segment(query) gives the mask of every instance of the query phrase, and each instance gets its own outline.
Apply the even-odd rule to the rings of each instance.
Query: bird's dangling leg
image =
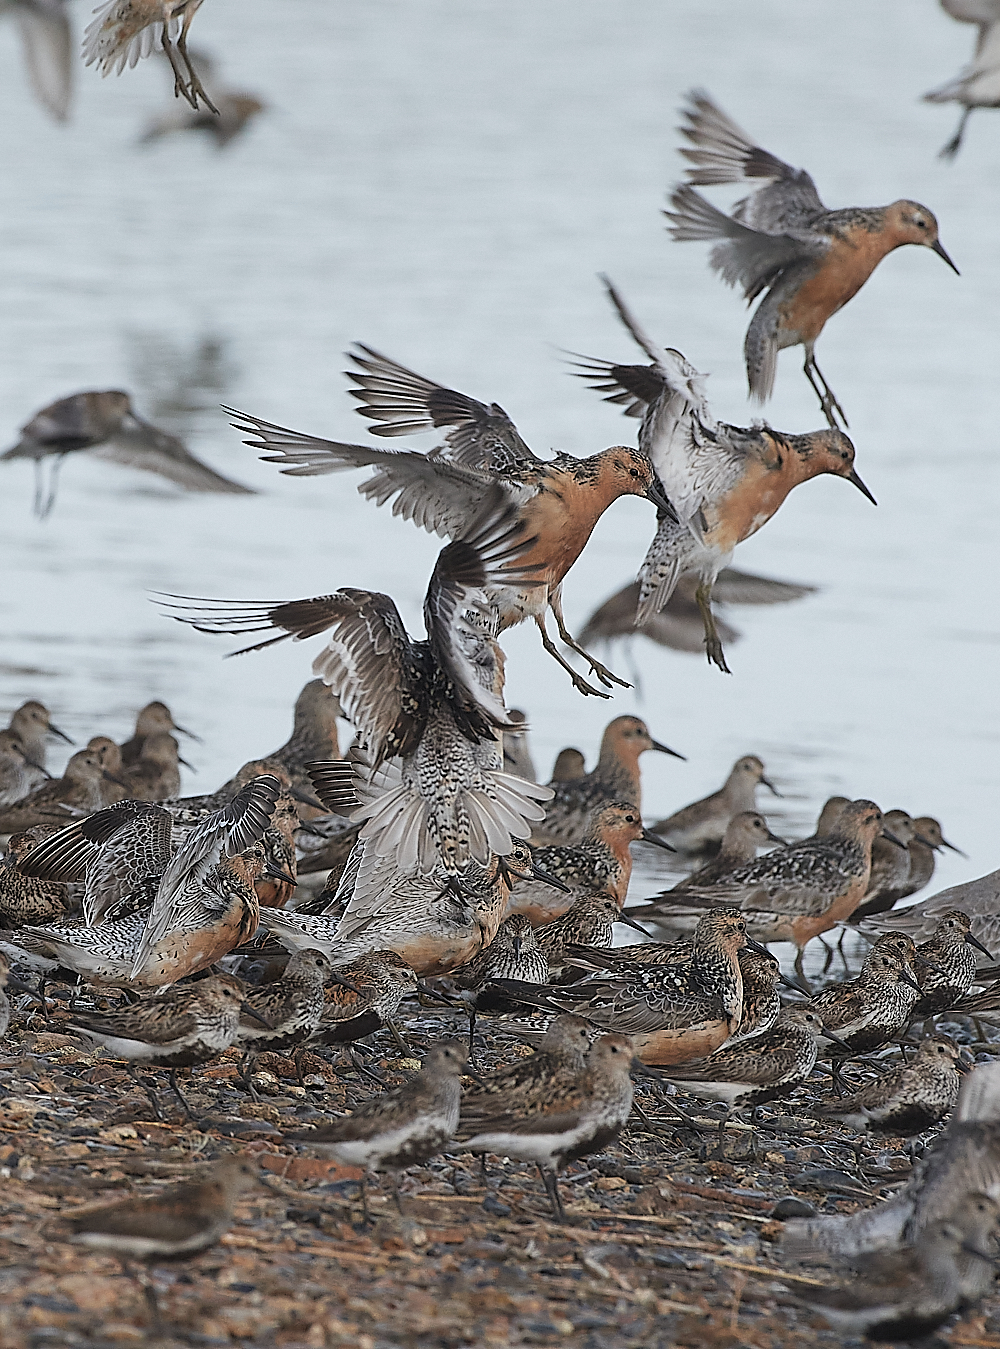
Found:
[[[843,409],[816,363],[811,350],[807,348],[807,353],[804,365],[804,371],[820,402],[821,408],[831,428],[839,430],[847,428],[849,424]],[[836,413],[840,416],[843,426],[838,422]]]
[[[961,146],[967,121],[973,111],[972,107],[966,107],[963,112],[954,136],[944,145],[939,153],[939,158],[949,160],[954,159]]]
[[[592,672],[605,687],[610,688],[615,684],[624,688],[632,687],[629,683],[616,675],[579,645],[566,626],[562,610],[560,592],[558,588],[549,595],[549,605],[555,618],[560,638],[569,648],[582,656],[588,663]]]
[[[534,619],[539,630],[543,646],[548,654],[554,658],[557,662],[569,675],[577,691],[584,695],[597,696],[606,699],[610,699],[611,695],[588,684],[572,667],[562,656],[549,636],[545,628],[543,619],[535,614]]]
[[[725,659],[723,647],[718,632],[711,604],[712,583],[702,580],[695,593],[695,598],[702,616],[704,628],[707,659],[725,673],[731,673]]]

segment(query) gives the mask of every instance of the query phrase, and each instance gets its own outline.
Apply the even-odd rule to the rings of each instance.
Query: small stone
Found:
[[[808,1218],[816,1216],[817,1210],[809,1203],[791,1196],[780,1199],[773,1207],[769,1216],[774,1219],[783,1220],[794,1218]]]
[[[594,1190],[601,1192],[610,1192],[628,1189],[628,1182],[621,1177],[613,1176],[599,1178],[594,1184]]]

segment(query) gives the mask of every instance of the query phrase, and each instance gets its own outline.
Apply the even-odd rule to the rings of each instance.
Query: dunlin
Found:
[[[47,741],[54,737],[72,746],[71,738],[52,723],[48,709],[39,701],[29,700],[14,711],[6,729],[16,737],[28,761],[39,769],[45,770],[46,761]]]
[[[900,1137],[907,1137],[922,1133],[940,1123],[954,1107],[958,1098],[962,1067],[959,1047],[947,1037],[937,1036],[923,1039],[913,1060],[880,1075],[847,1097],[823,1102],[815,1112],[823,1119],[836,1119],[853,1128]]]
[[[668,649],[694,654],[704,653],[704,625],[696,594],[699,578],[690,574],[680,578],[673,593],[660,611],[639,628],[634,625],[641,589],[639,581],[633,581],[614,594],[591,614],[579,640],[587,649],[619,639],[629,640],[640,636]],[[728,567],[720,572],[712,591],[712,605],[753,605],[792,602],[815,592],[818,587],[781,581]],[[715,613],[715,624],[723,645],[730,645],[740,639],[741,633]]]
[[[416,972],[394,950],[370,951],[349,964],[340,966],[337,972],[343,982],[333,986],[309,1043],[331,1045],[348,1045],[391,1024],[404,997],[417,991],[420,986]]]
[[[827,209],[819,198],[814,182],[806,170],[796,170],[757,145],[702,91],[690,93],[682,133],[692,148],[681,151],[694,167],[687,171],[688,182],[674,190],[667,215],[674,240],[718,240],[709,261],[728,284],[739,284],[749,302],[766,290],[746,334],[745,351],[750,396],[763,403],[773,392],[779,350],[801,344],[805,350],[805,371],[831,427],[837,427],[837,415],[846,422],[841,407],[815,362],[814,345],[827,320],[854,296],[884,257],[899,246],[915,244],[929,247],[958,272],[939,240],[937,219],[926,207],[905,198],[884,207]],[[755,182],[760,181],[727,217],[691,186]]]
[[[265,103],[253,94],[228,87],[219,79],[217,62],[202,51],[188,53],[190,64],[203,90],[207,90],[213,108],[194,108],[173,104],[149,121],[140,140],[140,144],[150,144],[174,133],[203,132],[210,136],[219,150],[223,149],[242,133],[254,117],[266,109]]]
[[[474,1035],[477,1016],[481,1013],[500,1014],[517,1011],[521,1005],[500,990],[494,981],[501,978],[525,981],[529,983],[544,983],[548,976],[548,963],[529,920],[524,914],[516,913],[504,919],[492,941],[467,963],[451,971],[449,978],[462,994],[462,1000],[469,1015],[469,1055],[473,1055]]]
[[[635,716],[625,715],[611,721],[603,733],[598,763],[590,773],[566,780],[553,780],[554,798],[547,804],[544,822],[535,828],[534,837],[540,844],[575,844],[586,837],[595,811],[612,802],[621,802],[633,805],[641,812],[641,778],[638,758],[646,751],[657,751],[682,759],[682,755],[653,739],[645,723]]]
[[[503,1094],[487,1097],[467,1127],[476,1129],[465,1137],[464,1147],[471,1152],[484,1154],[490,1152],[535,1163],[542,1177],[556,1221],[566,1221],[558,1187],[558,1174],[571,1162],[606,1147],[616,1139],[632,1110],[633,1090],[630,1075],[633,1065],[641,1072],[644,1066],[635,1060],[629,1037],[612,1033],[601,1037],[588,1052],[584,1069],[570,1085],[550,1083],[548,1106],[526,1114]],[[490,1101],[496,1102],[494,1111],[489,1111]]]
[[[125,794],[125,787],[105,770],[97,753],[84,749],[71,756],[61,778],[45,782],[29,795],[0,813],[0,833],[22,832],[35,825],[57,823],[81,815],[89,815],[123,798]]]
[[[822,1020],[824,1027],[835,1034],[851,1054],[866,1053],[879,1048],[897,1035],[907,1025],[919,996],[919,986],[910,965],[892,950],[875,945],[869,953],[858,976],[845,982],[829,985],[812,997],[808,1005]]]
[[[324,987],[328,980],[343,978],[334,974],[328,959],[321,951],[305,949],[293,953],[281,978],[247,993],[245,1003],[251,1014],[241,1013],[237,1043],[245,1051],[243,1077],[249,1083],[257,1054],[264,1052],[282,1053],[303,1046],[318,1026],[325,1006]]]
[[[285,1139],[306,1144],[311,1150],[345,1164],[364,1167],[367,1172],[385,1170],[391,1174],[397,1206],[402,1213],[398,1185],[398,1173],[411,1166],[423,1164],[446,1146],[458,1126],[461,1091],[459,1077],[466,1071],[467,1049],[458,1042],[442,1042],[427,1052],[421,1072],[402,1085],[358,1106],[350,1117],[308,1131],[285,1133]],[[361,1182],[366,1222],[368,1217],[365,1180]]]
[[[860,1335],[875,1341],[918,1342],[931,1335],[953,1312],[972,1308],[988,1293],[993,1283],[1000,1225],[1000,1210],[994,1198],[975,1191],[962,1194],[948,1219],[929,1225],[909,1250],[867,1258],[862,1271],[852,1271],[850,1281],[838,1286],[812,1287],[800,1294],[801,1300],[824,1317],[834,1329],[851,1338]]]
[[[216,1244],[232,1224],[235,1205],[243,1190],[260,1177],[256,1163],[245,1155],[224,1157],[199,1167],[191,1178],[148,1197],[133,1196],[113,1204],[84,1207],[62,1213],[59,1218],[73,1231],[73,1243],[118,1257],[127,1272],[131,1260],[152,1264],[192,1256]],[[139,1278],[155,1327],[160,1326],[160,1313],[153,1285],[146,1278]]]
[[[12,835],[8,842],[7,851],[0,863],[0,928],[18,928],[25,924],[46,923],[59,920],[69,909],[70,905],[67,884],[55,881],[45,881],[25,875],[19,866],[36,845],[33,831]]]
[[[195,740],[199,739],[193,733],[175,723],[171,711],[163,702],[153,701],[142,708],[137,716],[134,734],[120,746],[122,764],[127,768],[138,761],[145,741],[152,736],[176,731]]]
[[[819,1016],[807,1007],[788,1007],[781,1012],[772,1028],[738,1044],[721,1048],[706,1058],[687,1063],[666,1075],[679,1089],[702,1099],[726,1103],[727,1112],[720,1122],[721,1132],[731,1110],[749,1109],[790,1094],[805,1082],[815,1067],[820,1039],[836,1039],[825,1028]]]
[[[13,805],[22,800],[43,784],[50,777],[45,769],[28,758],[16,735],[7,729],[0,732],[0,809]]]
[[[194,1117],[176,1082],[176,1069],[206,1063],[237,1042],[241,1012],[247,1008],[245,987],[237,980],[225,975],[214,975],[193,983],[179,985],[120,1009],[101,1014],[77,1012],[66,1022],[66,1028],[107,1049],[112,1055],[126,1060],[137,1082],[146,1090],[155,1109],[159,1108],[155,1097],[136,1075],[139,1064],[168,1069],[172,1088],[189,1117]]]
[[[728,826],[737,815],[756,812],[756,789],[763,784],[775,795],[780,795],[766,775],[763,762],[756,755],[746,755],[736,761],[722,787],[714,793],[680,810],[651,826],[654,832],[660,834],[678,850],[687,853],[714,853],[721,849]]]
[[[20,441],[0,456],[0,460],[30,459],[34,462],[36,475],[34,509],[37,515],[47,516],[54,505],[59,467],[64,457],[72,452],[91,451],[96,458],[159,474],[186,490],[196,491],[251,494],[253,490],[222,476],[194,457],[178,438],[146,422],[134,411],[129,395],[121,390],[83,392],[63,398],[42,409],[22,428]],[[43,489],[42,466],[47,458],[55,458],[47,491]],[[133,0],[112,0],[112,3],[129,3]]]
[[[969,991],[975,979],[978,962],[974,948],[983,954],[992,965],[996,960],[971,930],[972,921],[968,913],[955,909],[941,913],[933,938],[917,947],[917,955],[925,963],[919,968],[920,996],[912,1010],[912,1018],[928,1017],[952,1009]]]
[[[149,736],[145,739],[138,757],[133,764],[122,771],[122,779],[129,799],[149,801],[161,801],[176,797],[180,790],[180,776],[179,765],[190,766],[180,755],[178,741],[168,733],[158,733]]]

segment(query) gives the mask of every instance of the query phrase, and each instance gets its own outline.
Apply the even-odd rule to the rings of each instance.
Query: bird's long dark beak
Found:
[[[273,1024],[259,1013],[247,1002],[241,1003],[241,1009],[245,1015],[256,1021],[265,1028],[270,1030],[274,1028]]]
[[[836,1044],[849,1053],[853,1054],[854,1052],[846,1042],[838,1036],[828,1030],[824,1030],[822,1034],[824,1038]]]
[[[622,912],[613,921],[617,923],[622,923],[645,936],[649,935],[646,930],[638,922]]]
[[[197,772],[198,770],[186,760],[178,754],[177,759],[177,763],[187,768],[193,772]]]
[[[47,729],[47,734],[55,736],[71,746],[75,743],[68,735],[59,728],[50,722]]]
[[[426,996],[432,998],[452,1007],[459,1006],[460,1002],[439,991],[432,988],[425,983],[418,981],[416,985],[417,991]]]
[[[766,946],[747,935],[745,939],[745,943],[748,948],[766,956],[770,957],[771,953]]]
[[[676,852],[675,848],[650,830],[643,828],[641,835],[642,840],[653,845],[672,852]]]
[[[488,1085],[480,1074],[471,1068],[466,1064],[462,1071],[461,1075],[469,1077],[479,1085],[486,1088]]]
[[[647,498],[656,506],[659,511],[664,513],[676,523],[678,519],[675,509],[666,494],[658,478],[654,476],[645,494]]]
[[[19,746],[14,746],[15,751],[21,758],[24,763],[42,773],[46,779],[52,780],[52,776],[43,765],[27,755]]]
[[[120,778],[110,773],[106,770],[102,770],[104,778],[117,784],[124,788],[128,789],[129,784]]]
[[[787,841],[780,837],[768,831],[767,836],[768,840],[783,846],[789,846]]]
[[[881,832],[881,836],[904,850],[907,850],[907,845],[889,830],[883,828]]]
[[[904,970],[900,970],[898,977],[898,982],[903,982],[920,993],[920,986],[916,979]]]
[[[630,1065],[630,1073],[634,1073],[648,1077],[657,1077],[660,1075],[651,1071],[638,1056],[633,1056]]]
[[[952,977],[949,972],[943,966],[918,952],[913,955],[913,964],[922,966],[940,975],[950,979]]]
[[[570,888],[557,878],[543,870],[533,862],[531,875],[533,879],[538,880],[551,885],[558,890],[565,893],[570,893]]]
[[[513,946],[515,957],[519,959],[521,954],[522,944],[521,933],[515,933],[513,940]]]
[[[356,994],[360,995],[361,990],[352,982],[338,974],[334,969],[328,972],[328,982],[341,986]]]
[[[178,725],[175,723],[172,729],[191,739],[196,743],[203,743],[202,738],[188,729]]]
[[[917,841],[930,848],[934,851],[940,851],[941,847],[932,840],[925,836],[918,833],[913,835]]]
[[[942,837],[941,842],[944,847],[954,852],[963,857],[967,858],[969,854],[967,854],[959,848],[949,842]]]
[[[289,788],[289,794],[296,800],[311,807],[324,811],[328,809],[317,797],[309,793],[303,792],[295,787]]]
[[[853,466],[851,472],[848,476],[847,480],[857,487],[874,505],[878,504],[872,493],[865,484]]]
[[[984,954],[993,962],[994,958],[984,945],[970,932],[964,938],[965,943],[974,947]]]
[[[770,780],[762,774],[759,780],[761,784],[765,786],[777,797],[781,797],[782,795]]]
[[[938,239],[931,246],[932,250],[940,256],[945,262],[957,275],[962,275]]]
[[[263,872],[261,877],[281,881],[297,887],[298,881],[287,872],[277,868],[268,867]]]
[[[684,755],[666,746],[660,742],[652,740],[650,746],[654,751],[662,752],[679,759],[683,761],[687,761]]]
[[[7,981],[7,987],[15,990],[30,995],[44,1006],[44,1002],[37,991],[12,974],[8,974]]]
[[[782,985],[807,997],[810,996],[809,992],[798,982],[785,976],[779,972],[778,976],[778,980]]]

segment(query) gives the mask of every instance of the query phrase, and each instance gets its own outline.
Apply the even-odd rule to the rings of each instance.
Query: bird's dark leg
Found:
[[[391,1020],[386,1023],[397,1046],[405,1057],[412,1058],[417,1057],[414,1050],[408,1045],[402,1037],[395,1023]]]
[[[41,458],[35,458],[33,462],[34,466],[34,489],[33,514],[38,518],[43,518],[42,506],[43,502],[43,462]]]
[[[305,1088],[303,1073],[302,1062],[305,1051],[305,1047],[301,1046],[296,1051],[293,1057],[297,1080],[298,1085],[304,1089]]]
[[[485,1152],[480,1154],[480,1173],[481,1179],[484,1185],[488,1186],[489,1175],[488,1171],[487,1156]]]
[[[973,111],[972,107],[966,107],[962,114],[954,136],[941,148],[938,158],[950,160],[957,155],[962,142],[967,121]]]
[[[244,1056],[241,1067],[240,1076],[252,1100],[257,1103],[260,1099],[252,1080],[252,1072],[257,1057],[249,1048]]]
[[[129,1074],[140,1089],[147,1097],[157,1120],[162,1121],[164,1117],[157,1097],[153,1090],[139,1075],[138,1067],[133,1064],[128,1069]]]
[[[538,1169],[551,1205],[554,1218],[558,1223],[565,1223],[565,1214],[559,1193],[557,1173],[548,1171],[538,1164]]]
[[[56,497],[58,475],[64,456],[60,454],[55,457],[50,474],[48,494],[39,518],[47,518],[53,508]]]
[[[624,688],[632,687],[628,683],[616,675],[579,645],[566,626],[562,610],[560,593],[558,589],[549,595],[549,605],[554,615],[560,638],[568,647],[582,656],[588,663],[593,673],[602,684],[609,688],[616,684]]]
[[[803,370],[819,399],[822,409],[830,427],[838,430],[848,427],[849,423],[839,402],[816,363],[812,350],[807,348]],[[843,428],[837,420],[837,413],[843,422]]]
[[[470,1062],[472,1061],[474,1052],[474,1034],[477,1016],[476,1009],[474,1003],[470,1003],[468,1007],[469,1023],[469,1030],[468,1049]]]
[[[406,1217],[402,1205],[401,1195],[399,1187],[399,1178],[396,1170],[389,1173],[392,1185],[394,1199],[397,1210],[401,1216]]]
[[[361,1188],[362,1211],[363,1215],[363,1223],[366,1228],[370,1225],[371,1221],[369,1211],[367,1197],[367,1171],[362,1177],[360,1184]]]
[[[811,993],[811,987],[805,977],[803,968],[804,954],[804,947],[798,949],[793,968],[798,979],[807,993]]]
[[[164,21],[163,30],[162,45],[164,54],[169,61],[175,77],[175,85],[174,96],[183,98],[197,111],[197,103],[189,89],[184,73],[179,65],[177,53],[174,46],[169,37],[169,24]]]
[[[611,695],[588,684],[572,667],[562,656],[549,636],[544,625],[544,618],[534,614],[534,620],[539,630],[544,648],[570,676],[574,686],[580,694],[596,696],[609,699]]]
[[[141,1288],[149,1311],[153,1330],[159,1334],[164,1329],[159,1305],[154,1285],[146,1270],[139,1266],[133,1267],[130,1261],[123,1257],[119,1257],[120,1264],[124,1275],[135,1279]]]
[[[194,1120],[195,1116],[181,1091],[177,1081],[175,1069],[170,1069],[168,1078],[171,1089],[181,1105],[187,1116],[190,1120]]]
[[[834,951],[825,941],[821,935],[818,938],[826,953],[822,974],[827,973],[833,961]]]
[[[187,33],[195,11],[192,6],[185,14],[177,44],[177,49],[185,64],[189,78],[187,89],[188,100],[196,110],[198,106],[199,97],[210,111],[218,115],[218,110],[208,96],[188,54],[187,45]]]
[[[704,628],[707,659],[725,673],[731,673],[725,659],[723,647],[718,632],[711,604],[712,583],[702,580],[695,593],[695,598],[702,616]]]

